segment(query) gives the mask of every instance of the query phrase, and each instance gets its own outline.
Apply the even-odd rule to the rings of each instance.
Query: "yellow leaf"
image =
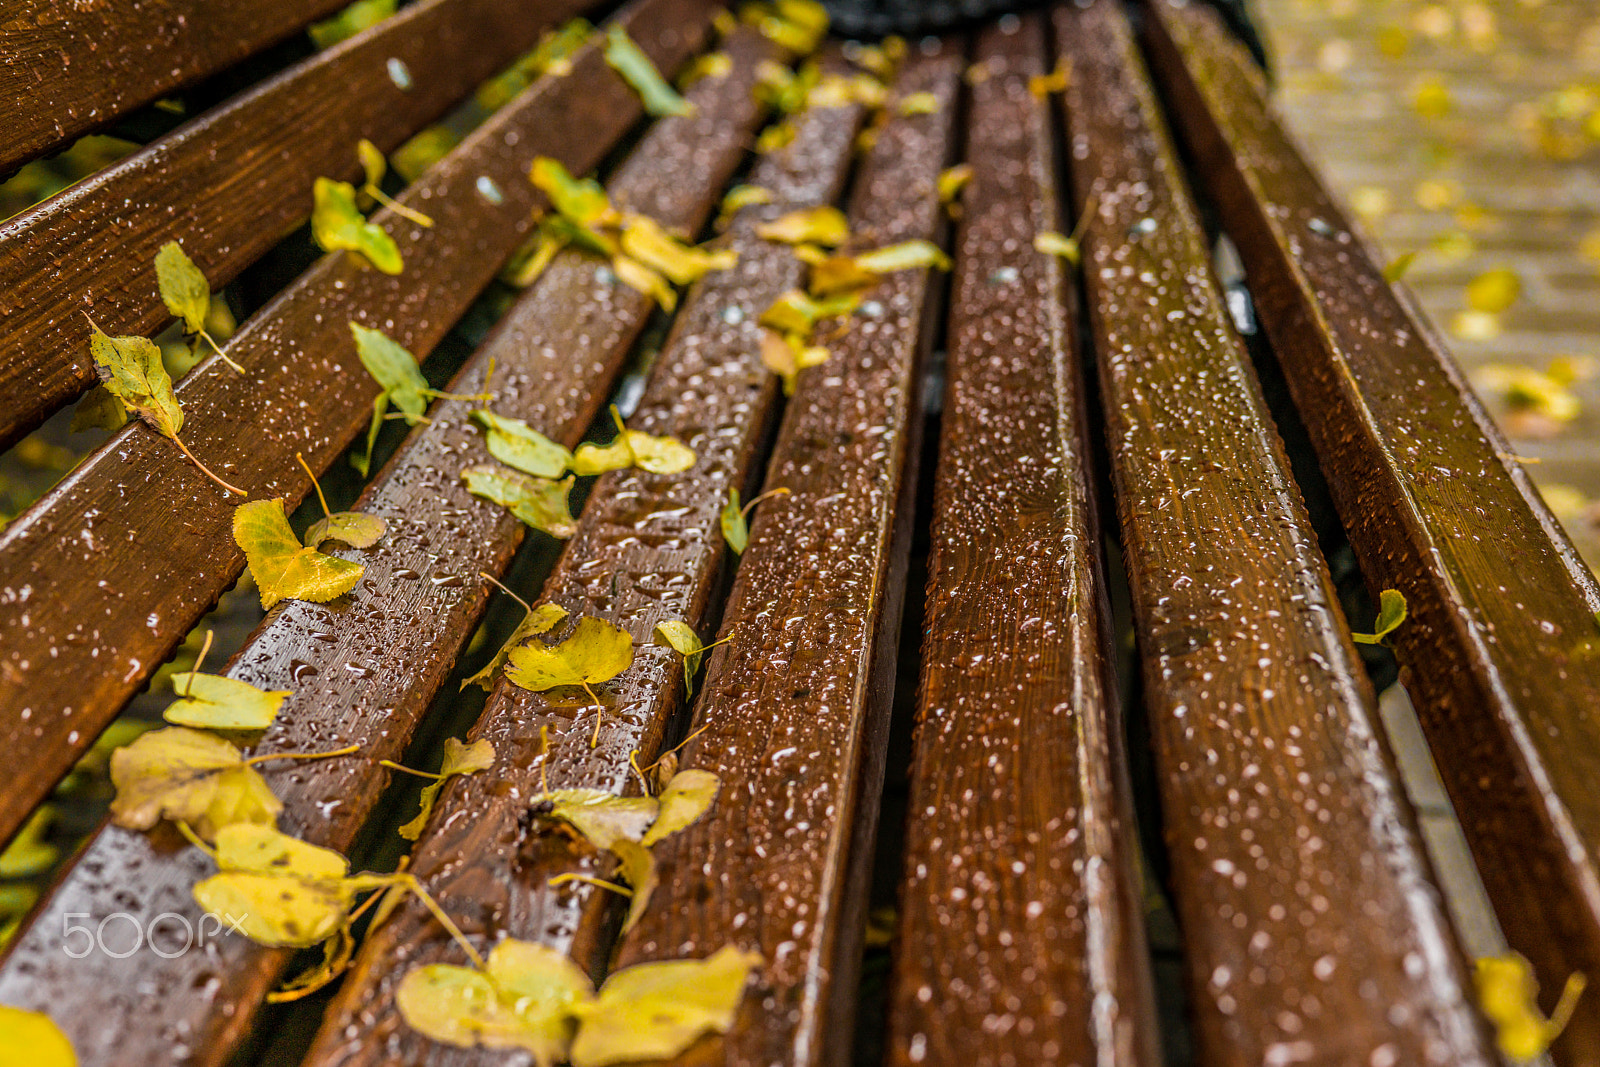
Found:
[[[618,872],[631,889],[630,906],[620,931],[623,936],[630,931],[644,912],[658,883],[658,878],[653,856],[648,848],[629,840],[624,839],[612,843],[611,850],[619,859]]]
[[[567,609],[552,603],[544,603],[531,608],[499,650],[496,655],[485,667],[462,683],[462,688],[470,684],[476,684],[488,692],[492,687],[492,679],[504,665],[511,650],[533,636],[547,632],[568,615]]]
[[[259,730],[271,725],[284,701],[292,691],[266,691],[235,678],[191,672],[175,672],[171,677],[173,689],[180,697],[165,709],[163,716],[167,721],[180,726],[221,730]]]
[[[800,370],[826,363],[830,355],[829,350],[822,346],[808,346],[800,333],[780,333],[768,328],[763,335],[761,354],[763,365],[783,379],[785,395],[793,395]]]
[[[1074,265],[1080,264],[1081,252],[1078,242],[1072,238],[1055,231],[1042,231],[1036,235],[1033,241],[1033,247],[1041,253],[1057,256]]]
[[[1480,274],[1469,283],[1466,289],[1466,297],[1469,308],[1474,311],[1490,314],[1500,314],[1514,305],[1522,293],[1520,279],[1516,272],[1508,268],[1498,268]]]
[[[236,923],[239,930],[256,943],[271,947],[310,947],[333,935],[346,921],[354,893],[341,881],[308,880],[282,876],[224,871],[195,884],[191,893],[198,904],[221,921],[226,929]]]
[[[1432,119],[1442,118],[1452,110],[1453,100],[1448,88],[1442,79],[1436,75],[1429,74],[1419,79],[1413,86],[1412,104],[1416,112],[1422,117]]]
[[[703,770],[690,769],[679,772],[670,779],[657,799],[661,812],[639,843],[647,848],[666,837],[691,825],[705,813],[716,799],[721,785],[720,778],[714,773]]]
[[[775,200],[772,191],[755,185],[742,184],[732,187],[723,198],[720,205],[719,222],[724,224],[745,207],[771,203]]]
[[[940,202],[947,205],[952,204],[960,195],[962,191],[971,180],[974,172],[970,164],[963,163],[948,168],[940,173],[937,180],[937,189]]]
[[[173,391],[171,380],[163,364],[159,347],[145,337],[109,337],[91,320],[90,351],[102,385],[123,407],[137,415],[163,436],[176,439],[183,425],[183,413]]]
[[[730,269],[737,264],[738,254],[734,249],[709,250],[687,244],[667,232],[654,220],[642,215],[632,215],[623,229],[620,246],[626,255],[664,275],[676,285],[683,286],[693,283],[710,271]]]
[[[319,176],[314,183],[314,204],[311,222],[313,238],[324,251],[347,250],[356,254],[385,274],[398,275],[403,270],[403,260],[393,239],[379,226],[366,220],[357,208],[354,188],[350,184]]]
[[[155,259],[160,294],[169,311],[183,323],[184,332],[192,335],[201,333],[204,329],[211,302],[210,286],[205,277],[185,253],[178,242],[172,241],[162,246]]]
[[[621,796],[599,789],[575,788],[553,791],[530,798],[531,809],[536,817],[565,823],[597,849],[613,851],[619,841],[638,843],[659,815],[659,805],[655,798],[647,796]]]
[[[607,1067],[611,1064],[672,1059],[707,1033],[725,1033],[734,1023],[751,969],[762,962],[760,956],[727,946],[705,960],[682,960],[642,964],[613,973],[593,1001],[573,1004],[581,1025],[569,1055],[573,1067]]]
[[[259,823],[272,823],[281,807],[254,768],[246,765],[238,748],[217,736],[182,727],[174,727],[148,732],[112,754],[109,773],[118,793],[110,805],[113,822],[128,829],[148,830],[163,818],[189,823],[200,836],[208,838],[236,817]]]
[[[516,517],[532,528],[541,530],[559,539],[570,538],[578,527],[570,511],[569,495],[574,480],[571,476],[558,481],[528,476],[515,471],[490,465],[477,465],[463,470],[461,476],[471,493],[507,508]]]
[[[308,547],[317,549],[326,541],[335,540],[354,548],[362,549],[370,547],[383,537],[388,530],[382,517],[362,512],[334,512],[316,521],[308,529],[303,543]]]
[[[0,1005],[0,1067],[76,1067],[78,1061],[71,1043],[62,1031],[47,1015],[7,1005]]]
[[[614,406],[611,413],[618,427],[618,435],[609,445],[583,444],[576,450],[571,468],[577,476],[590,476],[631,466],[656,474],[680,473],[692,467],[697,459],[694,451],[671,436],[658,436],[626,428]]]
[[[233,523],[234,540],[244,552],[260,595],[263,608],[268,610],[282,599],[296,599],[322,603],[350,592],[361,579],[364,569],[361,565],[326,555],[302,545],[294,536],[284,512],[282,499],[251,501],[236,508]]]
[[[939,109],[939,101],[937,95],[931,92],[916,92],[908,95],[900,100],[898,108],[899,114],[906,117],[931,114],[936,114]]]
[[[1474,977],[1480,1007],[1496,1028],[1499,1047],[1506,1056],[1517,1061],[1531,1060],[1544,1053],[1571,1019],[1586,987],[1586,977],[1579,972],[1569,976],[1558,1005],[1548,1021],[1537,1005],[1538,983],[1528,960],[1519,954],[1512,953],[1505,956],[1480,958],[1475,962]]]
[[[1071,82],[1071,62],[1063,57],[1049,74],[1035,75],[1029,79],[1029,91],[1035,98],[1043,100],[1052,94],[1065,92]]]
[[[725,541],[730,549],[737,555],[741,555],[748,545],[749,533],[748,524],[741,507],[740,494],[736,487],[730,490],[729,499],[719,513],[719,524]],[[779,336],[769,332],[769,336]]]
[[[686,88],[705,78],[723,78],[733,71],[733,59],[725,52],[718,51],[703,54],[695,58],[680,76],[679,83],[681,88]]]
[[[566,640],[554,646],[532,640],[509,653],[506,675],[516,685],[532,691],[542,691],[565,685],[590,686],[608,681],[627,669],[633,661],[633,640],[631,634],[596,617],[584,617]]]
[[[41,804],[30,816],[6,848],[0,852],[0,878],[30,878],[49,869],[59,857],[59,849],[43,839],[54,817],[54,807]]]
[[[509,939],[500,942],[489,954],[485,972],[447,964],[433,964],[411,970],[404,977],[394,999],[408,1025],[433,1040],[464,1048],[523,1049],[542,1067],[564,1060],[576,1027],[572,1006],[593,996],[593,987],[587,975],[565,955],[540,945]]]
[[[578,179],[572,176],[560,161],[542,156],[535,159],[530,170],[530,178],[535,187],[543,191],[554,209],[579,227],[588,228],[610,223],[616,219],[617,214],[603,188],[594,179]]]
[[[848,220],[840,210],[831,206],[820,207],[790,212],[756,227],[757,235],[766,240],[794,245],[805,243],[836,247],[849,238]]]
[[[447,738],[444,744],[444,754],[440,770],[436,779],[421,791],[419,814],[411,821],[398,828],[398,834],[409,840],[417,840],[426,825],[439,792],[450,777],[457,775],[469,775],[488,768],[493,764],[495,753],[492,743],[483,738],[467,746],[454,738]]]
[[[620,255],[613,258],[611,266],[617,277],[630,287],[654,299],[663,310],[669,312],[675,309],[677,297],[675,292],[662,275],[651,268],[629,257]]]

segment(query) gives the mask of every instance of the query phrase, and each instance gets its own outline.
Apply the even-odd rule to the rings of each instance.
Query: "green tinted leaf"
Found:
[[[1389,264],[1382,272],[1385,280],[1392,284],[1401,280],[1411,267],[1418,256],[1418,252],[1414,250],[1398,257]]]
[[[572,1006],[593,996],[593,987],[586,974],[566,956],[544,946],[508,939],[497,945],[488,956],[486,972],[444,964],[430,965],[408,971],[396,993],[396,1004],[409,1026],[431,1039],[460,1047],[512,1048],[528,1050],[542,1067],[564,1060],[575,1030]]]
[[[379,225],[367,221],[356,206],[355,189],[349,184],[319,176],[314,183],[314,205],[311,219],[313,238],[324,251],[348,250],[359,255],[381,272],[397,276],[403,270],[403,260],[393,239]]]
[[[1379,615],[1375,627],[1375,632],[1370,634],[1352,634],[1352,639],[1358,643],[1369,644],[1383,644],[1383,639],[1403,623],[1407,616],[1407,603],[1403,594],[1394,589],[1384,589],[1381,594]]]
[[[234,539],[245,554],[260,595],[263,608],[268,610],[281,599],[297,599],[321,603],[335,599],[353,589],[365,571],[361,565],[326,555],[301,545],[294,535],[285,516],[281,499],[251,501],[236,508],[233,523]]]
[[[78,1061],[71,1043],[62,1031],[47,1015],[7,1005],[0,1005],[0,1064],[4,1067],[77,1067]]]
[[[604,189],[593,179],[578,179],[572,176],[561,162],[552,158],[540,156],[535,159],[530,170],[530,178],[535,187],[544,192],[554,210],[579,227],[590,228],[612,220],[616,214]]]
[[[352,37],[395,13],[398,0],[356,0],[337,15],[309,27],[309,33],[315,46],[320,49],[325,49]]]
[[[698,669],[704,650],[703,644],[693,628],[681,620],[670,620],[657,623],[656,630],[670,646],[684,657],[684,668],[686,691],[692,694],[693,688],[693,678]]]
[[[565,685],[592,685],[609,681],[631,665],[633,658],[633,640],[631,634],[596,617],[584,617],[566,640],[554,646],[533,640],[514,649],[508,655],[507,677],[520,687],[533,691],[542,691]]]
[[[362,326],[352,321],[350,326],[361,362],[396,407],[413,419],[422,416],[426,411],[429,388],[412,353],[380,331]]]
[[[491,690],[493,677],[503,667],[511,650],[535,635],[547,632],[568,615],[567,610],[558,604],[547,603],[534,606],[525,616],[491,661],[481,670],[461,683],[463,688],[469,684],[477,684],[486,691]]]
[[[627,35],[622,26],[613,24],[608,31],[605,52],[606,60],[638,94],[647,113],[653,116],[688,115],[693,113],[693,106],[675,91],[662,77],[646,53]]]
[[[107,391],[129,411],[137,415],[164,436],[175,439],[183,424],[183,413],[173,392],[171,380],[163,364],[159,347],[146,338],[135,336],[114,338],[105,334],[91,321],[90,348],[98,376]]]
[[[496,459],[527,474],[549,479],[559,478],[572,460],[572,452],[531,428],[522,420],[504,417],[482,408],[472,412],[472,419],[485,429],[487,449]]]
[[[461,475],[471,493],[504,506],[516,517],[532,528],[541,530],[559,539],[571,537],[576,531],[576,522],[570,511],[569,495],[574,479],[570,476],[559,481],[538,478],[490,465],[479,465],[465,469]]]
[[[365,185],[378,188],[387,170],[387,161],[382,151],[370,140],[363,138],[357,144],[358,158],[363,168]]]
[[[121,428],[127,421],[127,408],[103,385],[97,384],[84,395],[74,412],[69,432],[77,433],[92,428],[101,428],[114,431]]]
[[[599,789],[567,789],[554,791],[531,798],[532,809],[538,817],[567,823],[597,849],[614,851],[617,842],[639,843],[659,814],[659,803],[650,796],[619,796]]]
[[[47,871],[59,857],[59,849],[43,839],[54,816],[54,808],[44,804],[35,810],[0,856],[0,878],[29,878]]]
[[[181,696],[164,710],[163,718],[176,725],[205,729],[228,730],[263,730],[272,723],[280,707],[291,691],[266,691],[234,678],[191,672],[179,672],[171,675],[173,690]]]
[[[648,847],[694,823],[706,812],[717,797],[721,784],[718,776],[708,771],[692,769],[679,772],[670,779],[657,799],[661,813],[640,842],[643,846]]]
[[[157,253],[155,263],[161,297],[168,310],[183,323],[184,332],[193,335],[203,331],[210,308],[211,292],[209,284],[200,270],[184,252],[178,242],[167,242]]]
[[[637,965],[612,974],[594,1001],[573,1006],[581,1024],[569,1056],[574,1067],[606,1067],[611,1064],[672,1059],[706,1033],[726,1033],[734,1022],[751,969],[762,961],[758,954],[741,952],[729,945],[705,960],[681,960]]]
[[[495,758],[495,750],[489,740],[481,739],[467,746],[453,737],[445,740],[445,750],[438,778],[422,789],[419,814],[412,820],[398,829],[400,836],[415,841],[425,827],[438,794],[447,780],[452,776],[472,774],[491,767]]]
[[[613,842],[609,849],[619,858],[618,872],[632,890],[629,909],[620,932],[625,935],[633,927],[644,912],[658,883],[658,878],[653,856],[648,848],[629,840],[624,839]]]
[[[728,546],[735,554],[742,554],[748,544],[749,532],[747,521],[742,512],[739,491],[735,489],[730,489],[729,499],[722,509],[719,516],[721,531]]]
[[[341,542],[353,548],[362,549],[370,547],[386,534],[386,524],[381,517],[363,512],[334,512],[313,523],[307,531],[304,541],[306,547],[318,548],[326,541],[333,540]]]

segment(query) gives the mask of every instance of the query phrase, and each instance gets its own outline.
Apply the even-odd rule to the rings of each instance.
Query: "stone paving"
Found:
[[[1507,0],[1444,4],[1405,0],[1254,0],[1277,64],[1279,108],[1322,170],[1390,256],[1417,255],[1405,276],[1508,435],[1592,567],[1600,565],[1600,323],[1600,7],[1587,0]],[[1521,293],[1503,312],[1470,313],[1468,284],[1490,271],[1512,271]],[[1510,292],[1511,275],[1497,274],[1484,283],[1479,305],[1490,309]]]

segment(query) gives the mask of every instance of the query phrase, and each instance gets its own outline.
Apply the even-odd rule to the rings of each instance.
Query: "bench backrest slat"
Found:
[[[293,690],[256,752],[301,752],[358,743],[360,756],[264,772],[285,807],[279,826],[315,844],[346,852],[378,802],[387,773],[376,761],[403,758],[407,742],[482,614],[489,592],[477,573],[501,574],[526,529],[507,510],[466,494],[457,472],[490,458],[467,414],[478,402],[444,400],[435,405],[356,506],[385,518],[390,531],[373,549],[343,554],[362,563],[372,584],[407,598],[406,611],[386,599],[383,612],[286,601],[235,658],[227,673],[262,688]],[[202,914],[187,891],[198,875],[195,850],[173,850],[136,832],[107,828],[89,848],[0,964],[0,1002],[45,1008],[69,1001],[77,1006],[67,1021],[80,1054],[101,1052],[107,1039],[132,1062],[155,1057],[134,1052],[163,1032],[187,1031],[214,1061],[222,1059],[285,964],[286,953],[259,948],[239,937],[224,938],[208,953],[163,957],[148,949],[89,968],[59,951],[67,914],[132,913],[146,929],[165,911],[198,924]],[[572,447],[581,439],[654,304],[646,295],[597,280],[594,257],[571,250],[556,258],[533,290],[520,299],[448,388],[461,396],[482,392],[488,362],[495,362],[492,408]],[[780,56],[770,42],[746,29],[725,44],[735,66],[727,78],[705,80],[688,93],[698,112],[655,124],[609,186],[616,203],[648,204],[662,225],[698,230],[716,204],[721,185],[741,160],[760,113],[751,95],[757,61]],[[179,997],[143,1005],[123,993],[135,987],[189,988],[200,969],[216,977],[218,991],[210,998]],[[138,900],[158,907],[129,906],[127,886],[150,887]]]
[[[630,668],[599,688],[600,710],[571,686],[534,694],[499,678],[472,736],[490,739],[500,756],[493,773],[454,780],[441,794],[432,819],[413,852],[412,870],[469,936],[495,934],[540,941],[591,965],[606,947],[599,935],[618,898],[586,885],[547,886],[548,878],[569,872],[608,876],[592,850],[550,827],[527,828],[528,799],[549,787],[637,791],[628,754],[637,748],[641,767],[654,761],[683,694],[682,657],[653,638],[656,622],[678,619],[702,630],[714,584],[727,553],[718,530],[718,514],[731,489],[749,486],[776,403],[777,385],[760,360],[758,315],[781,291],[800,283],[801,266],[788,249],[755,237],[756,221],[835,199],[844,180],[863,109],[852,106],[806,113],[790,146],[759,161],[750,181],[775,193],[776,203],[741,211],[731,226],[727,245],[740,253],[736,266],[707,275],[688,294],[629,425],[651,433],[672,434],[697,451],[696,465],[680,474],[654,475],[635,470],[605,474],[594,484],[578,525],[538,599],[560,604],[573,616],[595,615],[627,628],[635,640]],[[441,1049],[405,1026],[396,1010],[393,993],[410,966],[436,961],[462,962],[462,954],[425,910],[405,903],[367,939],[326,1016],[305,1064],[350,1067],[435,1058]],[[549,754],[541,757],[541,727],[548,727]]]
[[[818,332],[832,350],[828,362],[801,374],[777,438],[763,491],[789,490],[762,503],[732,587],[719,637],[728,639],[711,658],[682,765],[717,772],[723,783],[719,801],[695,824],[655,845],[662,904],[648,910],[619,945],[617,965],[709,955],[729,944],[765,957],[729,1034],[703,1042],[698,1062],[775,1063],[806,1067],[849,1062],[867,897],[883,777],[921,433],[923,363],[937,328],[940,280],[930,271],[906,270],[886,277],[864,296],[877,309],[853,318],[838,335],[825,324]],[[936,181],[954,145],[963,59],[959,40],[946,40],[940,53],[911,53],[893,82],[892,99],[932,93],[933,113],[891,118],[858,172],[850,200],[851,250],[863,250],[909,240],[938,240],[944,228]]]
[[[1405,593],[1410,615],[1393,637],[1412,697],[1509,942],[1531,960],[1550,999],[1570,973],[1600,974],[1600,696],[1600,590],[1435,335],[1411,302],[1384,280],[1379,261],[1272,114],[1212,20],[1161,3],[1149,40],[1227,226],[1236,236],[1267,333],[1272,338],[1369,583]],[[1554,1050],[1566,1063],[1600,1062],[1600,1013],[1590,1006],[1576,1017]]]
[[[319,175],[349,180],[360,173],[355,146],[363,136],[387,151],[439,115],[533,42],[550,23],[589,5],[573,0],[540,5],[535,15],[513,0],[425,0],[345,45],[306,60],[43,204],[0,225],[0,310],[8,326],[0,337],[0,448],[8,446],[95,382],[85,311],[108,334],[152,333],[171,319],[159,296],[153,258],[162,244],[177,239],[217,290],[311,214],[311,185]],[[399,62],[408,73],[405,88],[395,82],[390,65]]]
[[[368,424],[378,387],[358,361],[349,321],[380,329],[424,359],[532,228],[532,211],[543,199],[527,180],[528,165],[539,154],[561,159],[572,171],[590,170],[643,112],[637,94],[606,64],[598,41],[574,56],[571,73],[542,81],[500,112],[405,193],[404,202],[433,216],[432,230],[404,223],[387,208],[376,216],[395,238],[407,266],[400,276],[380,274],[343,252],[325,257],[244,327],[226,348],[246,374],[227,371],[215,356],[198,366],[177,388],[187,416],[183,436],[197,457],[257,496],[283,496],[291,507],[311,488],[294,455],[302,452],[313,470],[324,470]],[[0,601],[21,605],[0,615],[0,742],[19,755],[21,771],[0,801],[0,842],[6,839],[244,567],[230,530],[236,497],[226,495],[183,460],[175,445],[143,426],[130,426],[0,535]],[[674,70],[705,38],[712,0],[637,0],[617,19],[662,69]],[[87,538],[57,536],[63,529],[86,529]]]
[[[1498,1060],[1473,1006],[1471,981],[1431,876],[1328,570],[1243,345],[1234,333],[1209,266],[1206,242],[1124,13],[1114,0],[1055,10],[1057,44],[1074,72],[1067,99],[1077,202],[1093,202],[1084,265],[1114,475],[1179,918],[1183,927],[1198,1053],[1207,1064],[1259,1064],[1301,1047],[1344,1062],[1426,1062],[1444,1047],[1452,1064],[1492,1064]]]
[[[964,155],[974,172],[963,201],[953,281],[918,709],[889,1024],[890,1063],[1105,1063],[1149,1067],[1159,1064],[1140,892],[1131,851],[1138,846],[1122,757],[1097,519],[1091,498],[1083,388],[1063,260],[1033,251],[1035,234],[1060,230],[1051,104],[1028,93],[1029,79],[1046,71],[1043,22],[1031,16],[1014,35],[990,28],[979,40]],[[1032,1022],[998,1031],[986,1022],[1009,1014]],[[957,997],[946,991],[957,974],[977,977]]]
[[[13,0],[0,27],[0,99],[17,106],[8,107],[4,139],[0,141],[0,176],[9,175],[15,168],[168,93],[218,71],[298,31],[311,22],[344,6],[349,0],[179,0],[175,2],[90,5],[63,0]]]

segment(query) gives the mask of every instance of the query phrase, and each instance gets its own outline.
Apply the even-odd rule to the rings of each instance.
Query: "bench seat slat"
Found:
[[[191,84],[283,39],[317,19],[343,7],[349,0],[171,0],[161,3],[115,3],[95,6],[64,0],[17,0],[7,5],[0,32],[0,99],[9,102],[5,134],[0,143],[0,176],[182,86]]]
[[[1179,917],[1183,926],[1199,1063],[1249,1065],[1315,1056],[1319,1062],[1493,1064],[1499,1060],[1472,1003],[1471,982],[1438,895],[1325,564],[1242,344],[1233,332],[1211,273],[1204,237],[1121,7],[1103,1],[1055,10],[1056,40],[1074,75],[1066,95],[1076,202],[1092,204],[1084,266],[1111,454]]]
[[[630,425],[651,433],[674,435],[697,451],[696,465],[681,474],[654,475],[631,469],[602,476],[594,485],[578,526],[538,599],[623,626],[635,637],[633,665],[597,690],[602,702],[598,748],[591,748],[597,711],[581,691],[528,692],[500,677],[471,736],[489,738],[499,756],[492,771],[448,783],[414,852],[412,870],[469,937],[504,934],[567,949],[585,963],[604,950],[597,937],[616,897],[588,886],[546,887],[549,877],[571,871],[599,875],[588,849],[570,845],[564,832],[527,830],[527,801],[544,788],[582,787],[627,792],[634,781],[628,754],[637,748],[641,766],[652,761],[681,699],[682,657],[652,638],[657,621],[680,619],[700,628],[725,554],[717,517],[730,489],[747,487],[776,404],[776,383],[760,361],[757,316],[779,293],[800,281],[800,267],[788,248],[755,238],[754,223],[792,209],[833,201],[844,181],[863,110],[855,105],[805,113],[791,145],[760,160],[750,181],[773,192],[776,203],[740,212],[727,237],[740,259],[733,268],[706,275],[685,300]],[[439,960],[460,963],[463,956],[425,910],[406,904],[367,937],[308,1054],[307,1067],[376,1067],[398,1061],[472,1063],[473,1057],[434,1043],[407,1028],[394,1006],[393,992],[410,967]],[[549,727],[550,753],[541,759],[540,727]]]
[[[576,54],[570,74],[542,81],[501,112],[407,192],[404,202],[434,216],[434,229],[412,227],[387,210],[377,215],[401,247],[407,269],[394,278],[366,267],[346,252],[325,257],[247,324],[226,348],[246,374],[227,372],[215,356],[200,365],[177,389],[186,413],[185,442],[207,465],[258,496],[284,496],[291,508],[311,487],[293,459],[301,451],[314,470],[325,469],[367,424],[378,389],[356,356],[348,320],[380,329],[424,358],[532,228],[531,210],[543,201],[526,177],[533,157],[551,155],[578,172],[589,170],[642,113],[638,97],[604,61],[597,43]],[[235,503],[184,460],[174,445],[140,424],[126,428],[0,536],[0,741],[19,757],[19,772],[0,802],[0,842],[11,834],[242,569],[244,561],[230,534]],[[617,18],[662,69],[675,70],[708,33],[713,0],[637,0]],[[65,529],[83,530],[81,538],[58,536]]]
[[[1374,588],[1399,588],[1407,597],[1410,615],[1393,637],[1406,681],[1508,940],[1534,962],[1549,1010],[1568,973],[1600,974],[1600,679],[1600,634],[1594,625],[1600,590],[1430,326],[1383,277],[1379,261],[1265,104],[1258,84],[1209,18],[1162,3],[1150,34],[1152,53],[1186,120],[1184,127],[1244,261],[1263,324],[1275,346],[1363,568]],[[1600,1014],[1590,1001],[1554,1047],[1561,1063],[1600,1063]]]
[[[526,529],[504,509],[470,496],[457,476],[462,467],[489,460],[480,431],[466,421],[476,403],[448,400],[437,403],[356,507],[385,517],[390,533],[369,551],[341,553],[364,564],[373,584],[390,591],[379,614],[291,600],[273,614],[231,664],[228,674],[262,688],[294,690],[256,752],[303,752],[360,743],[360,757],[263,770],[285,805],[279,824],[287,832],[321,846],[347,851],[371,811],[389,774],[376,761],[398,758],[482,613],[489,595],[477,573],[501,574]],[[61,953],[61,932],[69,914],[133,913],[145,926],[166,911],[198,924],[202,914],[188,890],[211,866],[198,852],[130,831],[107,827],[89,847],[0,965],[0,1002],[52,1012],[68,1029],[83,1064],[141,1062],[165,1051],[162,1031],[183,1028],[214,1063],[223,1060],[288,955],[224,937],[206,957],[188,953],[167,959],[147,948],[124,959],[72,960]],[[650,298],[597,277],[597,259],[573,250],[558,257],[451,384],[448,391],[466,396],[482,391],[485,366],[495,360],[493,411],[516,417],[571,448],[581,439],[654,305]],[[688,93],[697,114],[656,123],[609,187],[614,202],[646,210],[663,225],[695,232],[703,225],[729,175],[742,159],[760,113],[752,97],[757,62],[782,55],[753,30],[740,30],[725,46],[735,65],[729,77],[703,80]],[[215,977],[218,988],[211,998],[175,997],[147,1006],[126,992],[142,985],[189,989],[201,969]],[[129,907],[126,889],[140,885],[139,909]]]
[[[882,783],[921,434],[923,361],[936,328],[939,280],[927,270],[892,273],[865,295],[875,310],[855,317],[839,337],[824,323],[817,335],[833,352],[827,363],[804,372],[785,412],[763,490],[789,489],[762,504],[729,597],[720,636],[729,642],[714,652],[692,726],[697,732],[680,753],[681,766],[714,771],[723,781],[721,796],[700,821],[654,846],[661,882],[654,904],[619,946],[618,967],[659,959],[702,958],[729,944],[764,956],[731,1033],[685,1052],[679,1063],[815,1065],[848,1062],[867,893]],[[895,79],[893,99],[931,92],[938,105],[933,114],[896,118],[884,127],[857,177],[849,212],[853,248],[862,250],[912,239],[937,240],[945,226],[935,183],[953,147],[962,62],[960,41],[945,41],[938,53],[912,53]]]
[[[308,59],[35,208],[0,225],[0,314],[8,324],[0,339],[0,448],[7,447],[94,383],[85,311],[109,334],[150,334],[172,319],[159,297],[153,258],[163,243],[177,239],[217,290],[310,215],[312,182],[320,175],[350,180],[360,173],[354,146],[364,136],[388,152],[536,41],[541,30],[589,5],[581,0],[555,0],[532,11],[513,0],[425,0],[345,45]],[[410,73],[409,89],[396,85],[389,68],[401,62]]]
[[[1061,260],[1033,250],[1036,233],[1059,229],[1050,105],[1028,93],[1028,79],[1045,72],[1043,22],[1029,17],[1020,32],[987,31],[979,43],[965,151],[974,173],[964,199],[953,287],[920,692],[891,1006],[890,1063],[1114,1063],[1135,1067],[1159,1064],[1140,895],[1130,850],[1137,847],[1122,758],[1097,521],[1089,491],[1082,385]],[[997,1032],[991,1020],[1005,1017],[1015,1023]]]

